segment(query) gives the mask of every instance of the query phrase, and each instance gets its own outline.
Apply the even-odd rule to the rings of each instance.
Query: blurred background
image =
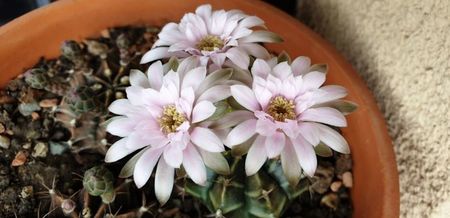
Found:
[[[364,80],[376,99],[388,125],[388,129],[393,141],[400,177],[401,207],[401,217],[450,217],[450,93],[448,89],[450,82],[450,1],[446,0],[357,0],[265,0],[268,2],[296,17],[332,44],[352,65]],[[0,25],[35,8],[48,4],[51,0],[0,0]]]

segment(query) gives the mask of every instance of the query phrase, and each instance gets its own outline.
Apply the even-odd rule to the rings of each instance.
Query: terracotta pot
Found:
[[[305,26],[290,16],[260,1],[252,1],[230,0],[224,1],[214,0],[209,2],[216,8],[233,9],[237,8],[260,17],[265,21],[270,30],[279,34],[286,40],[282,44],[270,45],[270,49],[278,52],[285,50],[293,57],[303,55],[311,57],[313,63],[325,63],[329,64],[328,83],[337,84],[347,87],[350,94],[348,98],[360,105],[359,110],[348,117],[349,127],[343,129],[343,133],[350,145],[354,162],[354,186],[352,193],[355,217],[376,218],[390,218],[399,216],[399,187],[398,176],[392,144],[387,132],[384,120],[371,94],[359,76],[345,60],[339,55],[335,49]],[[41,56],[52,58],[59,54],[59,47],[64,40],[71,39],[80,39],[97,35],[103,29],[114,26],[136,24],[143,24],[162,25],[169,21],[178,21],[184,13],[194,11],[197,6],[207,1],[199,0],[189,1],[139,0],[63,0],[27,14],[0,28],[0,86],[4,86],[8,81],[36,63]]]

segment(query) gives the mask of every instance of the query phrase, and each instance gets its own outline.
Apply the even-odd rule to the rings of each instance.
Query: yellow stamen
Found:
[[[167,134],[170,133],[176,132],[177,128],[186,121],[186,117],[182,114],[177,111],[175,106],[173,105],[166,105],[165,107],[164,105],[162,116],[158,119],[161,128],[163,132]]]
[[[291,100],[289,100],[282,96],[277,96],[270,101],[268,106],[266,110],[267,113],[273,117],[273,119],[278,121],[283,122],[287,119],[295,120],[296,117],[295,108],[294,102]]]
[[[196,45],[199,50],[204,51],[213,51],[217,48],[218,49],[222,48],[224,46],[224,42],[218,37],[213,35],[208,35],[205,37]]]

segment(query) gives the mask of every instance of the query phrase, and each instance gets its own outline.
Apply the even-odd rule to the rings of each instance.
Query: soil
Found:
[[[61,46],[61,56],[51,60],[42,59],[34,67],[10,82],[0,93],[0,217],[64,217],[106,217],[111,216],[128,217],[204,217],[212,214],[196,200],[184,194],[182,187],[176,186],[171,200],[161,209],[152,194],[152,181],[139,191],[130,180],[117,178],[121,168],[131,156],[113,164],[105,165],[103,159],[107,148],[118,139],[106,133],[104,124],[111,116],[107,111],[107,107],[113,100],[125,97],[124,88],[129,85],[128,74],[131,68],[144,70],[149,66],[139,64],[142,55],[151,48],[159,29],[155,27],[120,27],[101,31],[101,37],[80,42],[68,41]],[[309,179],[309,190],[293,201],[284,214],[285,217],[351,217],[352,211],[350,193],[352,183],[351,168],[351,156],[333,153],[328,157],[319,157],[319,166],[314,178]],[[116,193],[115,201],[109,205],[103,204],[100,197],[91,196],[83,188],[83,175],[88,169],[104,164],[113,174]]]

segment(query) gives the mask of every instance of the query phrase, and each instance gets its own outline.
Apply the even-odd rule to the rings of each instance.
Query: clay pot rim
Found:
[[[275,8],[263,2],[231,0],[225,1],[214,0],[209,2],[216,8],[242,8],[245,12],[259,16],[265,20],[270,30],[282,34],[287,40],[283,45],[269,45],[268,47],[276,51],[283,49],[288,51],[292,57],[299,54],[301,49],[316,62],[323,60],[330,65],[330,82],[335,82],[349,88],[349,99],[355,101],[361,106],[355,114],[349,116],[349,127],[342,130],[344,135],[350,143],[355,163],[354,173],[355,179],[355,187],[352,193],[355,206],[355,217],[383,217],[387,218],[399,216],[399,184],[395,158],[390,138],[387,132],[385,122],[370,92],[360,77],[336,50],[332,46],[294,18]],[[0,28],[0,73],[0,87],[6,84],[14,75],[18,75],[24,68],[32,66],[38,59],[41,54],[48,58],[56,57],[58,53],[57,48],[63,39],[75,39],[79,40],[88,36],[98,35],[100,30],[111,25],[138,24],[146,23],[159,24],[166,23],[167,19],[156,19],[144,14],[145,8],[162,8],[175,7],[173,11],[166,10],[163,16],[161,11],[155,11],[156,16],[171,18],[180,17],[182,13],[191,11],[205,0],[194,0],[188,3],[184,2],[173,3],[160,0],[131,0],[127,1],[117,0],[78,0],[74,1],[68,0],[57,2],[23,15]],[[283,23],[284,32],[277,31],[279,22]],[[109,9],[111,13],[119,17],[108,17],[105,7]],[[298,45],[296,41],[297,37],[308,45]],[[353,142],[357,142],[371,147],[357,147]],[[364,133],[356,126],[367,125]],[[78,32],[71,30],[63,24],[72,25]],[[40,42],[40,38],[48,38],[48,42]],[[356,136],[351,131],[356,131],[361,134]],[[50,35],[48,30],[56,31]],[[89,26],[80,27],[83,23]]]

